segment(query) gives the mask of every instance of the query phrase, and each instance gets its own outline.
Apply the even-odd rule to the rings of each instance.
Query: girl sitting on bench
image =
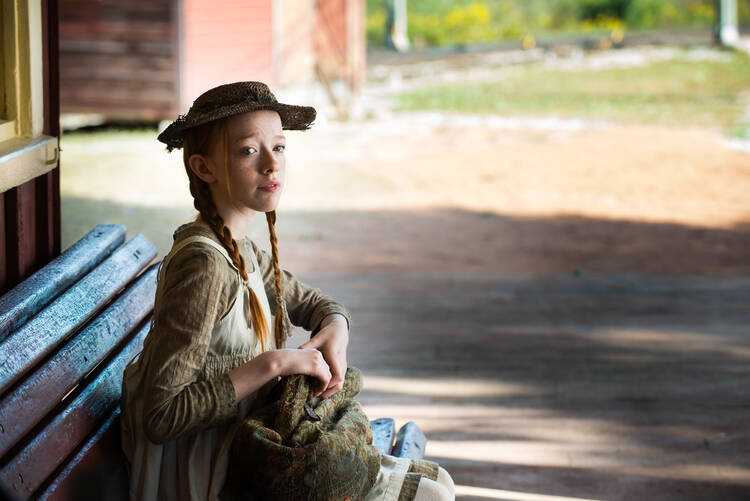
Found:
[[[259,391],[287,374],[307,374],[319,382],[314,395],[325,399],[341,389],[347,367],[346,355],[350,315],[341,303],[302,283],[279,265],[274,223],[285,176],[284,129],[307,130],[317,114],[313,107],[281,104],[262,82],[238,82],[213,88],[196,99],[188,113],[172,123],[158,137],[169,149],[182,148],[184,164],[198,216],[175,230],[173,247],[161,263],[151,327],[140,354],[129,363],[124,373],[121,404],[122,445],[128,462],[131,499],[141,501],[179,501],[228,500],[231,495],[225,485],[232,425],[246,415]],[[362,500],[452,500],[454,488],[450,475],[435,462],[383,455],[377,479]],[[266,214],[272,251],[270,256],[245,235],[258,211]],[[283,347],[294,324],[313,332],[311,339],[295,350]]]

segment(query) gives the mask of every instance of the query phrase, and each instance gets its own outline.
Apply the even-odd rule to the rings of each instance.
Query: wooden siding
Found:
[[[316,8],[315,55],[319,70],[326,79],[344,78],[353,89],[358,89],[363,83],[365,71],[365,11],[364,0],[314,0]]]
[[[335,69],[342,73],[347,59],[346,18],[347,0],[315,0],[316,8],[316,21],[317,29],[315,35],[315,49],[318,62],[331,72]]]
[[[0,294],[4,293],[60,254],[60,218],[59,167],[47,173],[12,189],[0,194]]]
[[[115,0],[60,0],[60,100],[62,113],[100,113],[113,119],[168,119],[176,113],[178,104],[176,0],[123,1]]]
[[[182,40],[181,73],[183,102],[180,108],[186,111],[194,99],[206,90],[220,84],[244,80],[260,80],[272,87],[276,84],[272,69],[272,0],[222,0],[220,9],[216,8],[216,0],[184,0],[182,7]]]
[[[315,52],[313,42],[316,24],[315,2],[310,0],[276,0],[279,7],[273,12],[279,16],[278,24],[279,26],[276,68],[278,85],[283,86],[310,82],[314,80]]]
[[[366,70],[366,15],[365,0],[347,0],[347,21],[346,26],[347,48],[347,55],[346,76],[352,89],[357,92],[361,89],[365,82]]]

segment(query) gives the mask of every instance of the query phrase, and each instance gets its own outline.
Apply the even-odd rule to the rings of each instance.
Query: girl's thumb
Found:
[[[314,338],[299,346],[298,349],[314,348],[318,348],[317,338]]]

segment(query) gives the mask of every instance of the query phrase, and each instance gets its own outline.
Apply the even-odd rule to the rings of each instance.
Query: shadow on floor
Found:
[[[358,399],[372,418],[388,415],[402,421],[415,420],[428,434],[427,457],[440,461],[452,474],[456,485],[598,499],[746,499],[750,484],[747,389],[750,385],[750,224],[724,229],[575,217],[526,218],[450,209],[413,211],[280,213],[278,228],[283,267],[295,271],[299,278],[345,304],[352,314],[348,363],[363,370],[364,388]],[[150,209],[63,198],[63,249],[102,221],[126,224],[129,238],[141,231],[164,253],[170,248],[173,228],[192,217],[193,209]],[[250,236],[267,249],[263,220],[255,222]]]

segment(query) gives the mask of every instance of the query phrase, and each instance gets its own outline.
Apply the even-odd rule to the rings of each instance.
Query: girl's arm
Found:
[[[326,398],[342,389],[347,367],[347,349],[349,337],[350,314],[342,304],[325,295],[318,289],[314,289],[297,280],[291,272],[281,269],[283,293],[291,323],[312,331],[311,340],[298,347],[304,349],[316,349],[321,352],[330,369],[331,376],[327,384],[315,395]],[[271,255],[257,247],[254,242],[250,241],[260,266],[266,292],[269,298],[275,297],[274,273]]]
[[[294,374],[305,374],[310,375],[318,379],[318,386],[313,396],[317,396],[327,387],[331,377],[331,372],[320,351],[311,348],[309,349],[282,349],[267,351],[261,354],[229,372],[229,376],[232,381],[238,400],[242,400],[250,394],[257,390],[273,377]]]
[[[154,310],[154,321],[148,340],[149,347],[141,355],[149,358],[140,362],[145,365],[144,383],[142,387],[144,402],[144,432],[153,443],[163,443],[184,434],[217,425],[237,415],[239,410],[233,381],[226,371],[198,381],[203,369],[214,324],[227,311],[233,289],[231,285],[236,276],[218,251],[190,244],[174,255],[165,270],[159,287],[164,289]]]

